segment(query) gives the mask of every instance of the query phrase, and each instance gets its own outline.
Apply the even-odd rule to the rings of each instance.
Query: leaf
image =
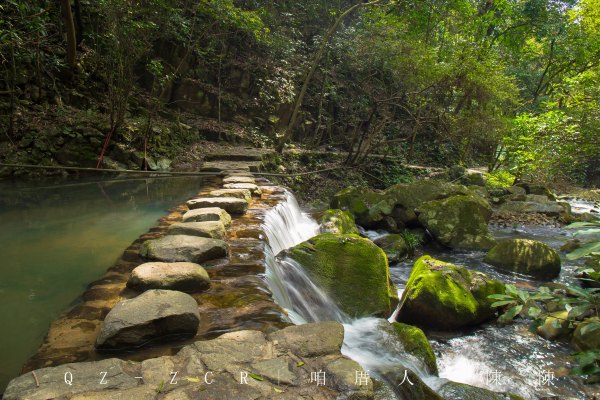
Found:
[[[503,321],[509,321],[515,318],[521,311],[523,307],[523,305],[516,305],[503,314],[501,317]]]
[[[505,295],[506,294],[491,294],[493,295],[488,295],[487,298],[490,299],[504,300],[513,299],[513,297]]]
[[[585,335],[590,332],[600,329],[600,323],[589,323],[587,324],[581,328],[580,333],[582,336]]]
[[[264,378],[262,376],[252,373],[247,374],[252,378],[258,381],[264,381]]]
[[[509,304],[513,304],[514,302],[514,300],[506,300],[502,301],[498,301],[491,304],[491,307],[498,307],[503,306]]]
[[[567,254],[567,259],[572,260],[574,260],[585,256],[590,254],[594,252],[600,251],[600,242],[592,242],[586,244],[579,248]]]
[[[297,367],[301,367],[305,365],[305,363],[303,362],[298,362],[300,363],[296,364]]]
[[[529,317],[534,318],[534,319],[540,316],[541,312],[541,309],[537,307],[530,307],[528,311],[528,313]]]
[[[284,393],[284,390],[282,390],[278,388],[275,387],[273,388],[276,393]]]
[[[199,383],[200,382],[200,378],[194,377],[186,377],[185,379],[189,382],[195,383]]]
[[[598,226],[597,223],[589,222],[575,222],[565,227],[568,229],[575,229],[582,228],[593,227]]]
[[[573,236],[586,235],[596,234],[600,234],[600,228],[593,228],[595,229],[591,229],[581,230],[574,233]]]
[[[573,295],[585,298],[590,298],[588,297],[592,294],[585,290],[585,289],[574,286],[568,286],[567,289],[568,292]]]

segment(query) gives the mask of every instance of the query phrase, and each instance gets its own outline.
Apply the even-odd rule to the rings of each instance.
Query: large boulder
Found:
[[[458,195],[469,195],[473,194],[465,186],[441,181],[429,180],[422,180],[407,184],[396,184],[387,189],[385,193],[393,199],[396,205],[400,205],[409,210],[414,210],[422,204],[429,201],[438,200]]]
[[[239,198],[231,197],[217,197],[213,198],[198,198],[187,201],[187,205],[191,211],[192,210],[202,208],[222,208],[230,214],[235,214],[240,215],[245,214],[248,207],[248,201]]]
[[[290,249],[286,254],[303,266],[319,287],[325,290],[342,310],[350,316],[357,317],[370,315],[389,316],[397,304],[397,289],[391,282],[387,259],[385,253],[370,240],[354,235],[339,235],[326,233],[316,236]]]
[[[409,247],[402,235],[398,234],[387,234],[377,238],[374,242],[375,244],[384,250],[389,262],[398,262],[409,253]]]
[[[416,261],[400,301],[401,306],[397,317],[397,321],[433,329],[450,330],[476,325],[493,317],[496,311],[490,305],[494,302],[486,297],[489,295],[504,292],[504,284],[482,273],[469,270],[463,267],[440,261],[424,255]]]
[[[168,235],[186,235],[210,238],[223,240],[226,233],[224,225],[221,221],[206,221],[202,222],[188,222],[176,223],[169,226],[168,231]]]
[[[568,214],[570,210],[564,203],[547,201],[549,202],[523,201],[507,201],[501,205],[499,211],[503,212],[518,213],[538,213],[550,216],[559,216],[563,214]]]
[[[568,315],[568,311],[563,310],[551,313],[545,318],[543,323],[536,328],[536,333],[540,336],[548,340],[552,340],[569,335],[573,330],[568,326],[570,325]]]
[[[168,290],[148,290],[135,298],[117,303],[107,315],[101,326],[99,335],[96,341],[96,348],[103,350],[114,350],[139,347],[157,339],[174,336],[190,337],[196,334],[200,319],[197,303],[190,295],[181,292]]]
[[[356,226],[354,217],[350,212],[337,209],[329,209],[324,212],[319,221],[321,233],[348,234],[358,234],[359,232]]]
[[[538,241],[526,239],[511,239],[500,242],[489,251],[485,258],[486,262],[500,269],[515,272],[544,280],[553,279],[559,275],[561,268],[561,262],[559,254],[553,249],[547,245]]]
[[[170,263],[154,262],[148,262],[140,265],[133,270],[127,282],[127,287],[137,290],[160,289],[164,289],[177,290],[189,292],[198,292],[207,289],[210,285],[210,277],[204,268],[197,264],[185,262]]]
[[[600,323],[600,318],[596,317],[592,317],[584,320],[578,325],[573,334],[572,343],[576,349],[580,351],[599,350],[600,348],[600,328],[592,329],[592,328]],[[590,326],[591,324],[595,324],[594,326]]]
[[[527,194],[544,196],[550,200],[555,202],[556,197],[547,187],[542,185],[524,182],[522,182],[515,185],[524,188]]]
[[[491,248],[496,242],[488,230],[486,215],[481,212],[482,207],[479,201],[475,200],[473,196],[465,196],[459,195],[440,200],[430,201],[420,206],[418,210],[419,214],[418,218],[421,223],[435,239],[444,245],[452,248],[485,250]]]
[[[161,238],[152,240],[148,240],[143,243],[140,250],[141,256],[147,259],[156,260],[166,262],[188,262],[199,263],[213,259],[226,256],[227,252],[227,247],[225,242],[221,240],[184,235],[168,235]]]
[[[377,192],[367,189],[350,186],[335,194],[331,200],[330,205],[332,209],[339,209],[353,213],[357,224],[366,227],[373,227],[383,220],[386,215],[390,215],[395,205],[395,200],[384,193]]]
[[[393,322],[391,325],[394,331],[394,335],[402,345],[405,352],[414,356],[424,364],[426,371],[430,374],[437,375],[438,371],[436,362],[436,358],[432,348],[427,338],[422,330],[418,327],[398,322]]]
[[[226,227],[231,224],[231,216],[224,209],[216,207],[210,207],[204,208],[194,209],[186,212],[183,216],[183,222],[200,222],[215,221],[219,221]]]

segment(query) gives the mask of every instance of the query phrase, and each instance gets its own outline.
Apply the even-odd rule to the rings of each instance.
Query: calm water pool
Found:
[[[11,379],[18,375],[22,365],[41,343],[52,320],[73,303],[89,283],[98,277],[113,264],[129,244],[150,228],[173,207],[196,194],[204,184],[202,178],[183,177],[122,180],[82,180],[32,182],[0,182],[0,327],[0,394]]]

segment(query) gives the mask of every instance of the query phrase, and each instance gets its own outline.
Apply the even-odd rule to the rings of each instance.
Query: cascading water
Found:
[[[376,318],[367,318],[353,319],[341,311],[325,292],[312,282],[302,266],[293,260],[278,253],[304,241],[318,234],[319,226],[312,218],[301,212],[297,202],[291,193],[286,193],[286,200],[275,207],[266,214],[263,229],[267,237],[266,256],[267,269],[266,277],[276,302],[286,310],[291,321],[295,324],[334,320],[344,324],[345,334],[342,353],[357,362],[373,376],[382,377],[383,373],[396,370],[401,366],[410,369],[431,387],[440,386],[443,381],[426,373],[422,361],[407,355],[388,330],[382,329],[387,324],[385,320]]]

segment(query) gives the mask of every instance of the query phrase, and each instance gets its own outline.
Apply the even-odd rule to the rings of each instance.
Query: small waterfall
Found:
[[[428,375],[425,371],[422,361],[407,355],[400,344],[385,330],[379,326],[383,323],[387,324],[386,320],[372,317],[353,319],[343,313],[329,297],[309,277],[302,266],[293,260],[279,254],[283,250],[290,248],[318,234],[320,226],[311,218],[302,212],[292,193],[286,193],[286,200],[267,212],[263,225],[268,244],[265,249],[267,266],[266,277],[276,303],[286,310],[291,321],[295,324],[333,320],[344,323],[345,333],[342,353],[357,362],[374,376],[380,376],[378,371],[392,370],[400,365],[410,369],[431,387],[439,386],[439,378]]]

